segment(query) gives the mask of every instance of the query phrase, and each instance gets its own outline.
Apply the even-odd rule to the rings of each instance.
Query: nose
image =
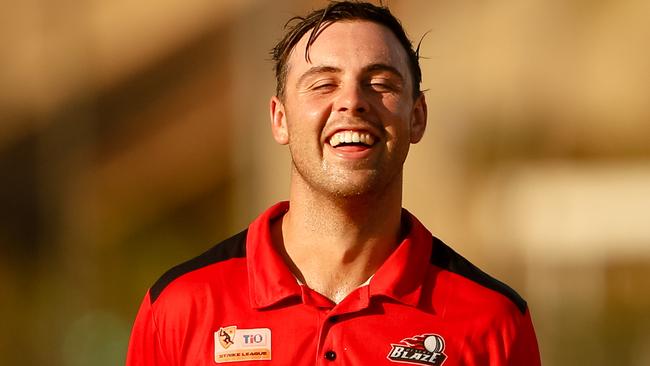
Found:
[[[345,112],[355,114],[362,114],[368,111],[369,107],[367,97],[364,93],[363,87],[360,83],[352,82],[342,86],[336,99],[335,104],[335,110],[339,112]]]

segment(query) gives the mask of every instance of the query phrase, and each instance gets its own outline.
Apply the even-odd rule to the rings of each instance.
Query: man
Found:
[[[270,101],[271,128],[274,140],[289,147],[292,159],[290,200],[269,208],[243,232],[223,242],[202,255],[170,270],[148,291],[136,319],[127,356],[127,365],[212,365],[216,363],[292,365],[386,365],[409,364],[436,365],[540,365],[539,353],[527,305],[512,289],[486,275],[433,236],[416,218],[402,208],[402,168],[411,144],[419,142],[425,130],[427,110],[420,84],[418,57],[400,25],[387,9],[364,3],[339,2],[299,19],[274,49],[278,92]]]

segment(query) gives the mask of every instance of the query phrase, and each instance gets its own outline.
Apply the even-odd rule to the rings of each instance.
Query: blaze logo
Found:
[[[395,362],[428,365],[434,365],[438,366],[443,364],[447,357],[443,351],[445,346],[444,340],[440,335],[434,334],[422,334],[410,338],[406,338],[400,341],[400,344],[391,344],[391,350],[387,357],[391,361]]]

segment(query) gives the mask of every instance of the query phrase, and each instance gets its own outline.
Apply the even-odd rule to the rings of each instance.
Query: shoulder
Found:
[[[432,253],[430,259],[430,264],[439,268],[452,274],[455,289],[451,295],[453,297],[459,298],[459,301],[471,302],[475,306],[487,306],[499,308],[515,306],[518,311],[523,315],[527,312],[527,302],[514,290],[504,283],[489,275],[480,269],[437,238],[433,237],[433,244]]]
[[[248,229],[241,232],[219,243],[200,255],[187,261],[175,266],[163,274],[153,285],[149,291],[149,295],[151,304],[155,303],[164,291],[173,285],[178,285],[180,281],[184,285],[191,287],[193,282],[197,279],[208,278],[202,275],[205,271],[212,273],[208,270],[219,270],[217,265],[233,259],[242,258],[246,258],[246,241]],[[192,276],[192,279],[187,278]]]

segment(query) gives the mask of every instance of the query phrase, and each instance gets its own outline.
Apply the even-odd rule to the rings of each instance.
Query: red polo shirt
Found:
[[[393,365],[497,365],[540,366],[539,352],[527,304],[512,289],[485,274],[432,235],[417,219],[404,210],[403,219],[408,229],[406,237],[366,285],[360,286],[337,305],[306,286],[299,284],[272,245],[269,223],[288,211],[289,204],[284,202],[271,207],[252,223],[247,230],[219,244],[200,256],[166,272],[147,293],[136,318],[129,345],[126,365],[214,365],[218,363],[237,365]]]

